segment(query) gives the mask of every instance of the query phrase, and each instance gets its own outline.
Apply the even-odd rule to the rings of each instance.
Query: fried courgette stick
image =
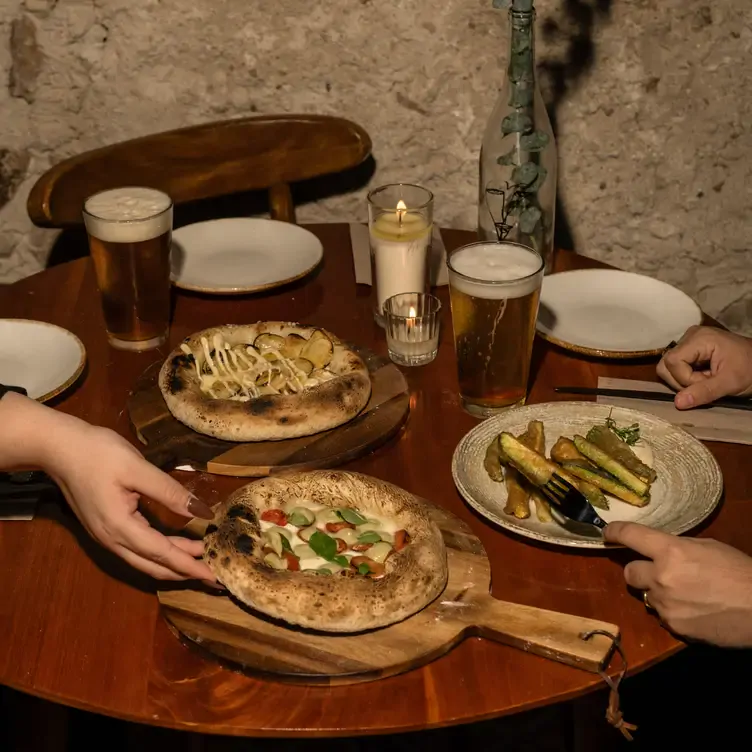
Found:
[[[545,439],[544,424],[540,421],[530,421],[527,432],[531,437],[531,442],[527,445],[538,453],[545,456]],[[530,491],[530,496],[534,503],[537,517],[540,522],[545,523],[553,521],[549,504],[543,495],[537,488],[533,487]]]
[[[572,440],[562,436],[556,442],[551,451],[551,459],[564,467],[566,462],[570,473],[573,466],[580,466],[585,470],[593,471],[596,467],[577,448]],[[574,484],[583,494],[591,505],[597,508],[608,510],[609,504],[602,490],[579,476]]]
[[[519,519],[527,519],[530,515],[530,493],[527,488],[523,485],[524,479],[521,473],[515,468],[507,464],[504,469],[504,479],[507,492],[507,501],[504,510],[506,514],[513,516]],[[527,431],[515,438],[519,441],[527,446],[531,439],[529,427]],[[501,451],[503,455],[503,449]]]

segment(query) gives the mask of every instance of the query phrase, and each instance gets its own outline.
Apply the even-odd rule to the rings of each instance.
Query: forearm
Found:
[[[19,468],[38,467],[47,468],[54,450],[55,442],[64,441],[64,435],[72,424],[77,423],[77,419],[44,406],[33,400],[15,393],[8,393],[0,399],[0,470],[11,470]]]

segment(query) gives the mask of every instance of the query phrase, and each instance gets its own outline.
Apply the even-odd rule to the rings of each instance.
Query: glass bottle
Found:
[[[488,121],[481,148],[479,176],[478,233],[481,240],[512,241],[534,248],[544,259],[546,274],[552,270],[557,178],[557,150],[551,123],[542,98],[535,71],[535,12],[532,0],[512,0],[509,13],[510,29],[507,75],[498,100]]]

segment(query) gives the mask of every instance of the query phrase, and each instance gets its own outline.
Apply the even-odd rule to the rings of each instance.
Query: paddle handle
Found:
[[[480,636],[538,655],[593,672],[602,671],[608,664],[613,648],[613,639],[603,635],[594,635],[588,640],[583,639],[583,634],[600,629],[618,639],[620,633],[617,625],[564,613],[497,600],[489,596],[476,601],[477,608],[467,615],[473,622],[474,631]]]

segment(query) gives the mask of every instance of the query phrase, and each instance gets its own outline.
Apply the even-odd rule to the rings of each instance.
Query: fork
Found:
[[[553,504],[567,517],[577,522],[590,524],[602,529],[608,524],[602,519],[580,491],[562,476],[554,472],[546,484],[539,488],[549,501]]]

